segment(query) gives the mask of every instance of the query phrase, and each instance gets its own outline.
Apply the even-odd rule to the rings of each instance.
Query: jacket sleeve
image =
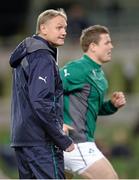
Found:
[[[60,126],[59,119],[57,119],[55,101],[55,78],[54,69],[55,63],[52,56],[46,52],[42,52],[38,51],[40,52],[35,52],[35,53],[34,57],[30,57],[34,59],[33,60],[30,65],[30,69],[29,82],[28,80],[29,86],[29,95],[32,106],[37,116],[37,120],[38,122],[44,129],[50,138],[52,138],[53,142],[62,149],[65,150],[72,142],[72,141],[68,136],[64,135],[61,127]]]
[[[99,115],[110,115],[115,113],[115,111],[116,113],[118,109],[115,107],[114,106],[111,102],[110,100],[108,101],[104,101],[102,105],[100,110],[99,111]]]

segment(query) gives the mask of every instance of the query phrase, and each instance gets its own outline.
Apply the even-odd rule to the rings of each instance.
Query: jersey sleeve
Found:
[[[114,106],[109,99],[108,101],[104,101],[99,112],[99,115],[110,115],[115,113],[115,111],[116,113],[118,109],[115,107]]]

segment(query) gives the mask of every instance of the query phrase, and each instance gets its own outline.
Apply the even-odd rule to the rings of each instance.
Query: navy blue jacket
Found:
[[[22,41],[16,48],[12,54],[10,60],[10,64],[13,69],[13,80],[12,101],[11,112],[12,136],[11,140],[12,140],[11,146],[15,147],[18,146],[34,146],[43,145],[47,143],[54,144],[64,150],[73,142],[68,136],[64,135],[62,130],[63,120],[63,107],[62,103],[63,93],[62,83],[60,77],[58,68],[56,64],[57,49],[51,46],[47,41],[42,38],[38,36],[32,36],[34,37],[29,37]]]

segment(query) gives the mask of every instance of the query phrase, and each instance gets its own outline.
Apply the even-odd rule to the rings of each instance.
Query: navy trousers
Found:
[[[53,145],[43,145],[45,146],[21,147],[16,147],[15,150],[17,161],[18,168],[19,174],[19,178],[22,179],[65,179],[64,172],[64,166],[63,151]]]

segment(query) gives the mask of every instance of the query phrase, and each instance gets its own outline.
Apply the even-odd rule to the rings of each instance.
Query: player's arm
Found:
[[[99,112],[99,115],[109,115],[115,113],[118,109],[122,107],[126,104],[126,100],[124,94],[121,92],[114,92],[112,95],[110,100],[108,101],[104,101]]]

